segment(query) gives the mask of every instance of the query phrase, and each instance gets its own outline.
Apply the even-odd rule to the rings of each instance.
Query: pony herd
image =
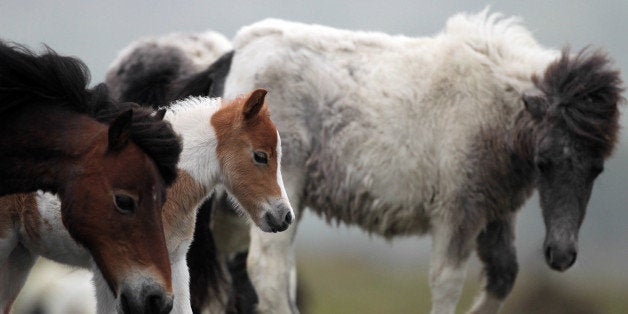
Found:
[[[430,282],[433,313],[454,313],[471,253],[475,251],[483,265],[484,285],[469,312],[496,313],[513,287],[519,269],[513,240],[516,213],[535,189],[539,192],[546,232],[543,250],[547,264],[558,272],[568,269],[576,261],[578,236],[594,181],[617,142],[622,86],[620,75],[604,52],[587,49],[575,53],[542,48],[518,20],[483,11],[475,15],[459,14],[450,18],[444,31],[433,37],[414,38],[377,33],[355,32],[277,20],[265,20],[240,29],[231,44],[219,34],[173,35],[134,42],[111,65],[105,83],[89,89],[87,69],[78,59],[59,56],[50,49],[39,56],[20,46],[3,43],[0,47],[0,174],[0,307],[8,314],[37,256],[92,270],[98,313],[178,313],[235,312],[296,313],[295,227],[289,227],[306,207],[331,220],[352,224],[384,237],[430,234],[432,238]]]

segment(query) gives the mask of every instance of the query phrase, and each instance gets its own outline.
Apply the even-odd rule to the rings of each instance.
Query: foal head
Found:
[[[153,116],[148,109],[133,108],[118,113],[117,109],[103,113],[99,118],[105,122],[113,118],[106,132],[101,132],[89,152],[82,157],[80,168],[76,170],[74,177],[59,193],[62,203],[63,222],[74,239],[88,249],[99,271],[113,294],[119,301],[120,308],[126,313],[168,313],[172,307],[173,298],[172,293],[171,272],[162,223],[162,207],[166,198],[166,187],[174,180],[180,145],[178,138],[167,123]]]
[[[603,170],[605,159],[609,157],[616,142],[619,127],[618,122],[619,115],[618,104],[621,100],[621,81],[618,71],[610,69],[608,57],[600,52],[590,53],[583,51],[573,57],[565,49],[560,59],[550,64],[542,78],[533,78],[538,90],[525,94],[523,98],[527,111],[531,116],[533,127],[531,158],[537,171],[536,186],[539,192],[541,205],[546,228],[546,237],[544,243],[544,252],[546,261],[552,269],[563,271],[570,267],[576,261],[578,232],[584,217],[594,181]]]
[[[211,123],[216,133],[217,143],[216,153],[224,184],[226,188],[248,212],[250,216],[258,227],[267,232],[276,232],[286,230],[295,217],[287,197],[280,170],[281,154],[281,144],[279,134],[270,117],[270,113],[264,101],[266,90],[258,89],[245,96],[237,98],[230,103],[222,106],[211,118]]]

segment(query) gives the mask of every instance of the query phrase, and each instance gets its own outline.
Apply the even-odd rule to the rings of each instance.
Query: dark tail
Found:
[[[0,42],[0,113],[25,103],[48,103],[56,105],[65,105],[72,108],[78,112],[83,112],[87,110],[84,105],[90,97],[86,88],[90,78],[89,71],[83,62],[75,58],[59,56],[51,49],[46,46],[46,53],[38,55],[23,46]]]
[[[181,79],[173,82],[172,87],[168,98],[172,101],[192,96],[200,96],[221,97],[224,92],[224,86],[226,78],[229,72],[234,54],[234,50],[224,54],[205,70],[201,72]]]
[[[212,232],[210,228],[210,224],[212,213],[212,201],[215,195],[213,195],[203,203],[198,210],[197,217],[195,225],[194,238],[187,253],[187,259],[190,275],[190,288],[192,307],[194,313],[201,313],[202,309],[208,305],[212,296],[219,296],[221,293],[221,285],[225,284],[226,280],[222,271],[222,267],[219,262],[217,256],[216,248]]]

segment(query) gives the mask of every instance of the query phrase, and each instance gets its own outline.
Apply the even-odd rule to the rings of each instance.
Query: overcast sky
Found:
[[[39,50],[44,42],[61,54],[74,55],[84,60],[92,71],[92,84],[102,81],[107,67],[120,49],[141,36],[157,35],[175,31],[194,31],[215,30],[231,38],[240,27],[267,17],[273,17],[350,29],[368,30],[413,36],[429,36],[440,31],[448,17],[460,11],[477,12],[490,4],[493,12],[522,16],[526,25],[543,45],[556,49],[568,44],[577,49],[590,45],[606,49],[625,74],[628,64],[628,1],[619,0],[615,1],[495,1],[491,2],[469,1],[343,1],[329,0],[307,1],[127,1],[121,0],[103,1],[66,0],[62,1],[28,1],[0,0],[0,38],[24,44]],[[628,274],[628,198],[626,176],[628,172],[628,144],[625,127],[619,147],[613,159],[607,164],[605,173],[598,179],[581,234],[581,247],[578,267],[584,272],[587,268],[604,269],[610,274]],[[355,229],[327,227],[309,214],[302,224],[299,236],[300,246],[314,246],[323,243],[343,249],[351,244],[352,249],[379,250],[388,255],[403,256],[409,252],[426,257],[428,250],[426,240],[409,240],[395,241],[392,246],[377,238],[370,239]],[[534,199],[524,210],[518,224],[518,243],[521,259],[536,259],[542,264],[540,251],[544,230],[539,209]],[[321,228],[334,231],[321,233]],[[416,245],[421,250],[411,250]]]

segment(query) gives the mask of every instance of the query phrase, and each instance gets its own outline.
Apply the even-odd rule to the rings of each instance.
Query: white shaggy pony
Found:
[[[518,270],[513,242],[515,214],[536,186],[539,190],[548,233],[544,247],[546,260],[552,268],[563,271],[575,262],[577,237],[593,182],[613,146],[616,135],[620,81],[617,72],[607,68],[608,60],[602,53],[570,55],[541,47],[516,18],[507,18],[484,11],[476,15],[458,14],[449,19],[445,30],[433,37],[414,38],[367,32],[356,32],[270,19],[242,28],[233,39],[234,53],[224,87],[224,97],[228,98],[256,87],[269,88],[273,118],[282,137],[284,153],[283,173],[288,195],[295,209],[309,207],[323,216],[356,225],[388,238],[400,235],[430,234],[433,240],[430,273],[433,313],[454,313],[464,280],[466,261],[474,249],[484,264],[486,284],[471,312],[496,312],[512,287]],[[299,312],[294,303],[296,275],[293,243],[296,226],[281,234],[265,234],[252,227],[247,269],[259,297],[258,309],[265,313]],[[593,114],[610,127],[607,135],[580,117]],[[564,174],[577,173],[583,177],[558,180],[548,173],[553,166]],[[584,149],[603,143],[596,152]],[[554,139],[564,134],[565,140]]]

